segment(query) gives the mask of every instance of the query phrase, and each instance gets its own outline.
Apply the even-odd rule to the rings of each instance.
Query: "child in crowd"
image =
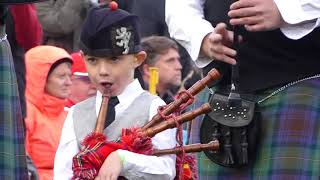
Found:
[[[94,7],[90,11],[84,24],[82,31],[80,42],[80,47],[84,54],[86,67],[92,82],[98,90],[97,95],[77,104],[71,108],[67,117],[63,128],[59,146],[55,159],[54,179],[59,180],[72,178],[73,174],[72,167],[72,159],[82,148],[80,144],[84,137],[93,131],[95,126],[98,113],[102,99],[102,94],[108,86],[110,93],[110,97],[104,133],[109,141],[114,141],[118,139],[122,128],[141,127],[156,114],[158,106],[166,104],[158,97],[150,94],[142,89],[138,80],[134,78],[134,71],[143,62],[146,57],[146,53],[141,50],[138,22],[138,18],[122,10],[99,7]],[[96,179],[117,179],[120,175],[128,179],[147,179],[158,180],[173,179],[175,176],[175,155],[168,155],[159,157],[155,156],[149,156],[138,154],[124,150],[117,150],[109,155],[103,164]],[[155,148],[160,149],[172,148],[176,145],[175,134],[175,129],[171,129],[158,134],[152,138],[152,142]],[[116,112],[114,116],[112,112]]]
[[[72,73],[71,81],[72,79],[71,93],[66,102],[66,107],[69,108],[75,104],[87,99],[88,98],[94,96],[96,93],[96,89],[94,85],[91,82],[88,76],[88,74],[85,65],[84,59],[81,53],[80,52],[76,52],[76,53],[71,54],[71,56],[73,60],[73,64],[71,69]]]

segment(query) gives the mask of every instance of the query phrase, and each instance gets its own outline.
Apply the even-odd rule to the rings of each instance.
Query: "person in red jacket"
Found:
[[[27,113],[27,117],[25,118],[26,128],[26,150],[36,166],[41,180],[53,180],[53,173],[54,157],[59,143],[62,127],[67,113],[64,109],[66,98],[70,95],[71,77],[71,70],[72,58],[65,50],[52,46],[38,46],[31,49],[25,55],[27,63],[26,68],[27,72],[26,77],[27,82],[26,87]]]

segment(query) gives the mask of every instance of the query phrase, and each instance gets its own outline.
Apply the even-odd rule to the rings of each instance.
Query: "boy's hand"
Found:
[[[231,18],[230,23],[232,25],[244,25],[248,31],[263,31],[276,29],[281,27],[286,24],[281,15],[276,5],[273,0],[238,0],[230,6],[230,10],[227,15]]]
[[[117,152],[112,152],[107,158],[104,162],[99,171],[98,176],[94,179],[97,180],[117,180],[120,174],[121,170],[122,167],[120,158]]]
[[[215,27],[213,32],[205,36],[202,43],[200,55],[201,56],[207,57],[216,60],[222,61],[229,64],[236,64],[236,60],[234,58],[236,54],[236,50],[229,48],[232,44],[233,40],[233,32],[227,30],[226,28],[226,24],[222,23],[220,23]]]

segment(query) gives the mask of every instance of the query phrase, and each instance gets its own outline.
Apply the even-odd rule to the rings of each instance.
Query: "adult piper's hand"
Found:
[[[230,6],[230,11],[227,13],[230,18],[230,25],[243,25],[249,31],[264,31],[276,29],[282,27],[286,24],[281,15],[274,1],[272,0],[239,0],[235,2]]]
[[[214,29],[214,31],[205,36],[205,37],[202,42],[200,54],[200,57],[207,57],[216,60],[222,61],[229,64],[236,64],[235,55],[236,57],[236,52],[234,49],[230,48],[233,42],[233,32],[226,29],[226,24],[222,23],[219,23]]]

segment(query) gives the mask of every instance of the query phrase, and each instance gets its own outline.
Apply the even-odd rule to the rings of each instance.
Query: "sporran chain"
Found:
[[[316,75],[309,77],[304,78],[293,82],[291,82],[285,85],[274,91],[270,94],[263,98],[256,102],[259,104],[260,104],[277,94],[290,87],[304,81],[318,78],[320,77],[320,74],[316,74]],[[214,90],[211,89],[213,88],[209,88],[209,92],[210,94],[214,94]]]
[[[316,74],[316,75],[309,77],[304,78],[293,82],[291,82],[281,87],[273,92],[267,96],[258,101],[257,103],[260,104],[270,98],[286,89],[294,85],[304,81],[313,79],[318,78],[320,77],[320,74]]]

